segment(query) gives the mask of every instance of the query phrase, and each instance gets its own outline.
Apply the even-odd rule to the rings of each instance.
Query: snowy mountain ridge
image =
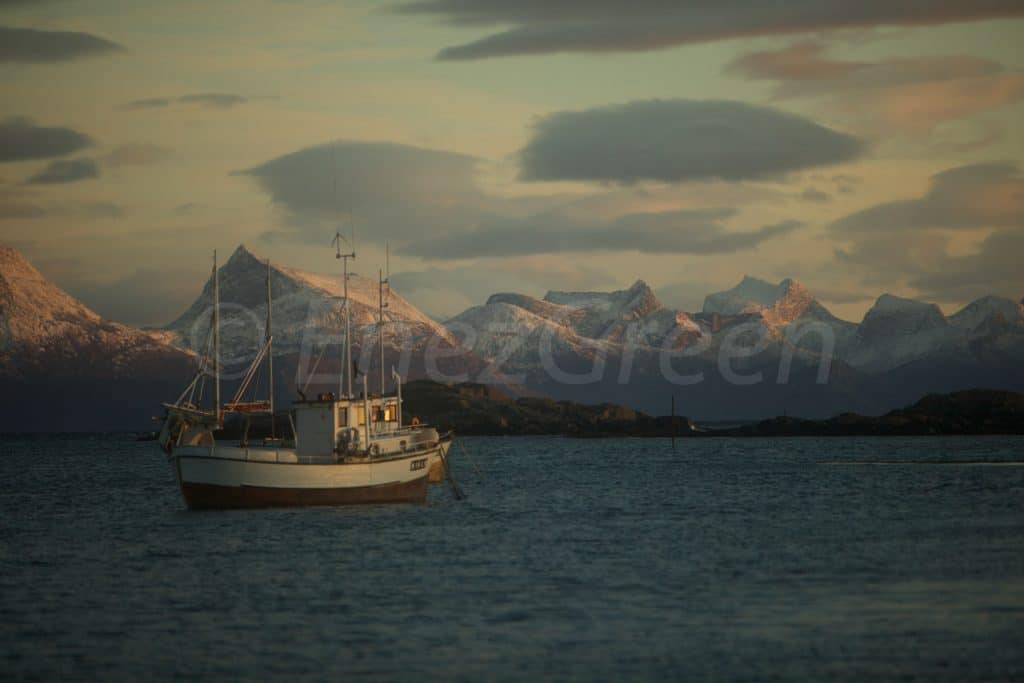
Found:
[[[0,376],[26,377],[60,371],[76,377],[97,375],[128,376],[140,371],[143,366],[169,361],[175,364],[185,363],[188,357],[167,346],[168,334],[157,331],[146,331],[104,319],[100,315],[47,279],[16,250],[10,247],[0,246]]]
[[[898,392],[906,400],[931,390],[963,388],[980,384],[1014,387],[1024,367],[1024,304],[998,297],[982,297],[947,317],[933,304],[882,294],[858,324],[835,318],[801,282],[788,278],[776,284],[747,276],[733,289],[708,295],[701,311],[691,313],[663,305],[643,280],[614,292],[549,292],[542,298],[508,292],[495,294],[442,325],[424,315],[406,299],[392,290],[385,313],[385,367],[396,365],[409,377],[431,376],[427,367],[439,367],[451,381],[502,381],[511,378],[544,393],[584,400],[613,400],[656,411],[677,387],[667,378],[664,351],[674,351],[673,371],[705,378],[687,390],[706,415],[774,414],[779,405],[808,411],[843,410],[863,405],[886,406]],[[163,330],[145,331],[106,320],[48,280],[14,249],[0,247],[0,379],[28,382],[47,377],[61,391],[65,380],[87,379],[104,388],[112,378],[162,381],[122,404],[137,411],[167,399],[195,368],[195,354],[182,351],[205,349],[212,305],[212,281],[208,279],[193,304]],[[273,329],[279,390],[291,392],[300,369],[316,365],[301,352],[339,344],[343,327],[342,277],[308,272],[271,261],[269,270],[273,300]],[[265,336],[267,262],[241,245],[220,268],[224,368],[246,367]],[[376,350],[378,287],[376,279],[350,276],[354,353],[361,370],[375,380],[380,365]],[[764,375],[756,389],[730,385],[720,360],[725,347],[756,349],[750,357],[729,360],[731,368]],[[791,356],[795,375],[810,379],[796,386],[775,380]],[[340,361],[335,352],[328,353],[318,373],[336,379]],[[826,356],[834,367],[826,385],[816,385],[814,376]],[[428,365],[430,344],[445,350],[439,366]]]
[[[472,347],[484,357],[501,357],[518,369],[536,368],[539,364],[534,337],[557,338],[549,347],[576,354],[580,361],[597,351],[618,356],[636,350],[654,352],[670,347],[679,351],[700,342],[694,356],[710,359],[717,353],[725,336],[740,325],[752,325],[764,332],[777,357],[788,344],[809,359],[830,348],[834,358],[869,373],[885,372],[906,364],[933,356],[946,357],[969,354],[968,341],[982,334],[992,337],[991,318],[1006,322],[999,332],[1024,335],[1024,307],[1005,299],[987,297],[968,305],[948,320],[936,305],[889,294],[881,295],[859,324],[838,319],[802,283],[789,277],[776,284],[746,275],[735,288],[707,295],[701,312],[693,314],[664,307],[641,279],[628,289],[609,292],[549,292],[542,300],[520,294],[503,293],[492,296],[483,306],[473,307],[445,324],[471,327],[474,331]],[[509,333],[491,334],[503,324],[510,324],[522,337],[511,356]],[[825,329],[831,338],[827,346],[820,335]]]
[[[269,261],[272,298],[272,322],[275,354],[299,352],[305,344],[339,343],[344,327],[344,289],[341,273],[335,276],[309,272]],[[261,344],[265,333],[267,260],[255,254],[244,245],[240,245],[219,269],[222,322],[222,343],[226,355],[246,356]],[[441,324],[426,316],[393,290],[387,290],[384,314],[386,343],[395,348],[408,344],[416,345],[436,336],[452,346],[458,343]],[[173,344],[198,351],[206,343],[213,303],[213,282],[211,276],[194,302],[183,314],[165,328],[173,334]],[[376,334],[379,311],[379,292],[377,280],[350,273],[348,291],[350,299],[353,341],[356,345],[369,334]]]

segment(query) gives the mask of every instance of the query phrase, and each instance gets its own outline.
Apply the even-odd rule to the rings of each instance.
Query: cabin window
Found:
[[[338,407],[337,424],[338,427],[348,427],[348,411],[346,407]]]
[[[389,422],[397,420],[397,402],[390,402],[385,405],[384,420]]]
[[[357,425],[361,426],[365,425],[365,411],[363,405],[356,405],[355,408]]]

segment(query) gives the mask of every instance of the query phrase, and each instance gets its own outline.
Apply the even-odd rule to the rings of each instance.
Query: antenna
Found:
[[[382,307],[387,308],[389,304],[390,292],[390,276],[389,253],[389,242],[385,241],[385,274],[383,280],[383,284],[385,287],[385,294]]]
[[[348,291],[348,259],[356,259],[355,242],[355,228],[350,205],[348,211],[351,228],[351,240],[346,239],[337,228],[332,244],[336,246],[336,259],[343,260],[343,289],[345,316],[344,352],[341,361],[343,367],[339,372],[339,398],[346,396],[350,398],[354,397],[352,371],[351,346],[351,309]],[[340,217],[338,201],[338,180],[337,141],[331,145],[333,166],[335,223],[340,226]],[[342,241],[346,244],[348,251],[342,254]]]
[[[336,259],[340,259],[344,256],[341,252],[342,243],[344,242],[346,245],[351,246],[348,240],[342,235],[341,235],[340,231],[336,231],[336,233],[331,243],[332,246],[336,246]]]

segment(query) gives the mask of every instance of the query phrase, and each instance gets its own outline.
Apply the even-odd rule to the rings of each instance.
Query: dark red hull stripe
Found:
[[[182,482],[181,489],[187,506],[191,509],[226,509],[294,506],[337,505],[406,502],[425,502],[427,489],[427,475],[410,482],[348,488],[298,489],[245,486],[238,487]]]

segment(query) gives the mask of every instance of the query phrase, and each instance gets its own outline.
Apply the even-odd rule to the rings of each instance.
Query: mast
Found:
[[[384,276],[384,271],[379,271],[379,344],[380,366],[380,390],[382,398],[385,393],[385,376],[386,378],[384,363],[384,309],[387,305],[384,300],[384,286],[389,284],[390,271],[389,268],[389,249],[387,241],[386,244],[386,261],[387,277]]]
[[[363,415],[364,439],[365,447],[369,450],[370,442],[370,428],[371,420],[370,405],[368,397],[368,373],[363,373]]]
[[[272,318],[271,264],[268,257],[267,262],[267,315],[265,337],[265,343],[267,350],[269,397],[269,404],[271,420],[271,439],[275,438],[274,411],[274,388],[273,365],[272,340],[271,328]]]
[[[351,399],[354,395],[350,337],[351,325],[350,304],[348,292],[348,282],[347,261],[356,257],[354,246],[354,229],[353,227],[352,242],[349,242],[337,231],[333,243],[337,244],[336,259],[343,259],[343,289],[345,313],[345,336],[343,353],[341,361],[345,370],[339,373],[339,398],[343,396]],[[340,250],[342,241],[346,241],[351,248],[350,252],[342,254]]]
[[[219,425],[222,417],[221,396],[220,340],[219,281],[219,275],[217,265],[217,253],[214,249],[213,264],[213,294],[214,298],[213,317],[214,349],[215,400],[215,414]]]
[[[385,388],[384,351],[384,312],[383,289],[384,283],[383,270],[379,270],[379,322],[378,326],[380,366],[380,390],[383,398]]]
[[[351,398],[353,394],[353,388],[351,352],[350,336],[351,332],[351,325],[350,304],[348,290],[348,279],[347,266],[348,256],[343,257],[343,269],[345,308],[345,355],[343,361],[345,369],[345,396]],[[354,252],[350,255],[354,258]]]

